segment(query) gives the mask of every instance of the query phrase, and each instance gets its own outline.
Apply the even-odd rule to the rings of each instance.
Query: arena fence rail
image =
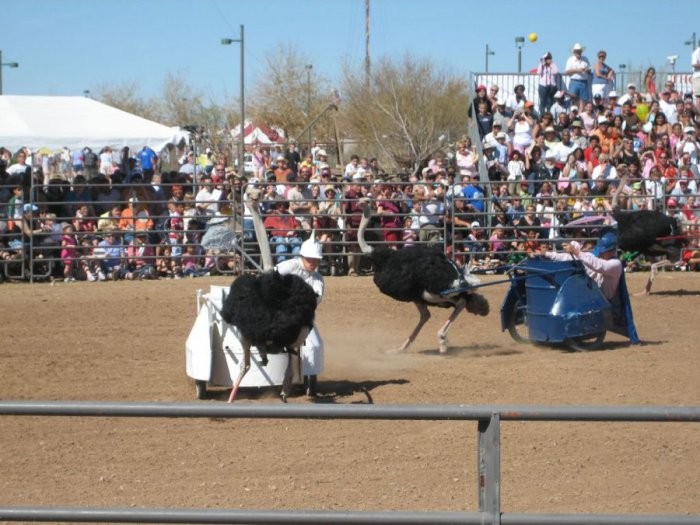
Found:
[[[500,421],[672,422],[679,423],[700,422],[700,407],[644,406],[542,406],[508,405],[345,405],[338,406],[265,404],[245,405],[213,403],[107,402],[85,401],[0,401],[0,416],[127,417],[298,419],[462,421],[478,421],[477,483],[479,512],[386,512],[279,510],[223,510],[0,506],[0,520],[46,522],[182,523],[315,524],[480,524],[503,525],[566,524],[620,525],[685,524],[700,525],[700,515],[671,515],[502,513],[500,506]]]

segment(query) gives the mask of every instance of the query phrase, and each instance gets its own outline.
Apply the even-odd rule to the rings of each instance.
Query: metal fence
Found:
[[[472,87],[482,84],[487,86],[494,85],[500,87],[499,96],[506,98],[512,95],[516,85],[524,85],[526,99],[535,103],[535,107],[539,107],[539,94],[538,90],[539,80],[537,74],[529,73],[522,73],[474,72],[470,74]],[[692,72],[658,72],[657,77],[657,88],[660,92],[667,80],[673,81],[676,89],[681,94],[692,93]],[[645,71],[639,70],[631,70],[629,71],[619,71],[615,78],[613,88],[621,95],[627,92],[626,86],[632,82],[640,93],[646,92],[643,82]],[[566,91],[568,84],[568,78],[561,74],[557,88]]]
[[[132,226],[120,226],[121,218],[108,210],[129,208],[129,199],[138,195],[139,203],[147,211],[148,229],[139,232],[146,236],[139,244],[145,252],[140,258],[154,268],[155,275],[162,277],[178,277],[182,275],[188,246],[201,264],[195,275],[216,274],[235,275],[247,270],[259,270],[259,250],[251,222],[245,214],[243,204],[245,187],[230,189],[227,197],[217,203],[222,212],[215,216],[185,212],[183,229],[175,230],[169,223],[168,201],[173,188],[179,184],[161,184],[165,196],[150,196],[148,183],[114,185],[86,184],[87,196],[78,202],[49,200],[51,190],[41,186],[32,187],[24,204],[38,207],[30,215],[29,223],[38,229],[21,243],[7,228],[13,212],[8,204],[0,204],[0,277],[38,281],[62,277],[61,270],[65,262],[61,256],[61,226],[87,220],[98,226],[92,231],[76,231],[75,271],[82,280],[103,270],[109,276],[103,252],[97,249],[107,230],[99,225],[105,222],[113,227],[125,246],[137,236]],[[514,225],[513,217],[523,218],[528,203],[536,208],[535,216],[541,224],[539,242],[551,242],[556,248],[566,237],[589,238],[592,230],[584,224],[568,226],[575,218],[611,216],[610,195],[591,194],[577,198],[572,211],[561,213],[556,209],[559,203],[573,202],[573,195],[562,194],[544,198],[531,191],[517,195],[524,209],[510,214],[504,209],[514,196],[499,198],[499,189],[520,183],[489,179],[483,154],[480,159],[480,184],[484,192],[473,199],[467,208],[459,207],[457,201],[466,201],[461,191],[469,182],[448,184],[444,181],[422,180],[414,183],[397,180],[387,182],[394,188],[394,198],[381,194],[384,181],[361,183],[361,196],[395,200],[401,210],[396,214],[400,224],[393,226],[382,225],[380,218],[375,216],[367,229],[368,244],[385,244],[386,233],[394,233],[394,247],[425,243],[441,245],[444,251],[460,263],[487,271],[524,258],[528,227]],[[328,275],[345,275],[350,267],[350,257],[362,258],[357,242],[348,237],[347,213],[343,211],[353,199],[345,198],[350,183],[335,181],[333,197],[313,197],[313,208],[295,212],[294,216],[303,226],[297,234],[303,241],[314,230],[324,246],[324,259],[321,269]],[[441,188],[439,220],[429,241],[422,238],[421,231],[425,225],[415,225],[421,210],[415,206],[414,190],[419,184]],[[647,182],[639,178],[628,183],[640,182],[640,194],[624,197],[631,206],[666,209],[666,198],[652,198],[646,191]],[[505,235],[497,241],[509,247],[505,252],[493,253],[491,238],[498,226],[504,227]],[[217,232],[226,239],[226,244],[213,248],[206,244],[208,235]],[[195,197],[190,191],[178,202],[191,211],[195,206]],[[122,268],[114,278],[132,278],[140,273]],[[335,216],[318,210],[329,204],[336,206]],[[85,204],[88,210],[79,219],[73,209]],[[549,184],[556,189],[557,180],[537,180],[537,185]],[[271,251],[275,255],[276,241],[270,237]],[[179,240],[172,241],[171,234],[179,235]],[[294,182],[290,186],[305,185]],[[270,206],[272,200],[262,202]]]
[[[428,421],[476,421],[478,426],[477,470],[478,512],[381,512],[286,510],[228,510],[160,509],[0,506],[0,520],[15,521],[154,523],[345,524],[502,524],[523,525],[546,524],[650,525],[669,524],[700,524],[700,515],[669,515],[502,513],[500,503],[500,466],[501,448],[500,427],[502,421],[625,422],[670,422],[681,423],[700,422],[700,407],[560,406],[486,405],[342,405],[338,406],[265,404],[239,405],[216,403],[83,402],[77,401],[0,401],[0,416],[120,417],[175,418],[215,418]]]

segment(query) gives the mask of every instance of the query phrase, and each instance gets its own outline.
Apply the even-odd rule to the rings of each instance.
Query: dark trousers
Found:
[[[545,86],[539,85],[538,89],[539,101],[539,112],[540,118],[544,112],[549,111],[554,102],[554,95],[557,91],[557,86]]]

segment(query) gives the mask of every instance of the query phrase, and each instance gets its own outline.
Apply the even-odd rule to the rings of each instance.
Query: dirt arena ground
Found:
[[[0,505],[38,505],[127,507],[477,511],[475,422],[416,422],[2,417],[0,439]],[[326,371],[320,379],[319,403],[432,404],[641,405],[700,406],[700,361],[698,317],[700,275],[672,272],[660,274],[650,297],[632,297],[638,330],[646,344],[629,348],[619,336],[608,336],[603,352],[571,353],[558,348],[514,344],[500,329],[499,311],[506,284],[483,287],[493,309],[486,319],[463,314],[451,330],[449,355],[438,355],[436,333],[447,311],[437,309],[413,347],[400,356],[385,353],[403,340],[418,318],[414,305],[396,303],[378,293],[370,277],[327,279],[327,294],[318,312],[318,324],[326,342]],[[195,402],[194,383],[186,377],[184,343],[195,318],[195,289],[231,282],[223,277],[160,282],[0,284],[3,336],[0,345],[0,395],[3,399]],[[700,424],[506,422],[502,424],[502,505],[504,512],[700,513]],[[242,393],[240,403],[277,402],[275,391]],[[647,274],[629,275],[631,291],[642,290]],[[224,402],[228,392],[221,390],[212,402]],[[311,403],[297,394],[290,403]]]

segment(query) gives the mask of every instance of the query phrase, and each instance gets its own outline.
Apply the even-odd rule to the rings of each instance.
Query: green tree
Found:
[[[381,163],[388,168],[409,168],[416,174],[441,147],[441,136],[459,136],[466,133],[469,101],[467,80],[437,69],[433,62],[427,59],[420,60],[408,55],[396,62],[383,57],[373,66],[370,78],[366,79],[363,68],[344,67],[343,94],[341,118],[344,137],[356,140],[365,151],[375,151]]]

